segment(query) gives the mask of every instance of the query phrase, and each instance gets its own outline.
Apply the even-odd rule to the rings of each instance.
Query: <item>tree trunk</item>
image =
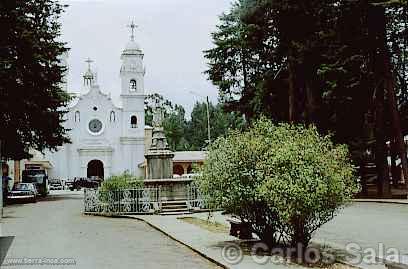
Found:
[[[398,183],[400,179],[400,174],[398,173],[398,169],[396,164],[397,150],[396,144],[394,139],[391,139],[390,143],[390,147],[391,165],[391,170],[393,186],[394,188],[398,186]]]
[[[369,6],[367,16],[368,24],[368,31],[371,48],[370,49],[370,56],[373,73],[374,89],[375,119],[375,148],[376,146],[375,154],[377,173],[377,183],[378,195],[382,197],[387,197],[391,196],[388,168],[385,143],[386,142],[385,123],[385,87],[387,87],[387,78],[386,66],[385,66],[387,57],[386,36],[386,23],[385,8],[380,6]]]
[[[360,164],[360,168],[359,173],[360,171],[361,185],[361,194],[363,197],[367,197],[368,195],[367,181],[366,168],[367,162],[364,160],[362,160]]]
[[[389,175],[387,167],[388,165],[386,157],[385,137],[385,133],[384,100],[384,85],[382,84],[377,87],[375,105],[376,103],[376,125],[375,129],[376,143],[376,148],[375,155],[377,171],[377,183],[378,195],[381,197],[390,197],[390,184]]]
[[[312,123],[317,124],[316,113],[316,98],[313,90],[311,86],[306,83],[305,83],[306,103],[305,107],[306,113],[306,117],[305,121],[308,123]]]
[[[14,183],[16,183],[21,182],[20,175],[20,160],[14,160]]]
[[[291,63],[289,63],[289,69],[288,67],[289,75],[289,79],[288,84],[289,82],[288,99],[288,121],[292,123],[296,121],[296,98],[295,91],[296,93],[295,86],[295,72]]]
[[[246,93],[247,95],[248,88],[247,61],[246,57],[245,49],[241,49],[241,62],[242,66],[243,82],[243,91],[242,93],[244,97]],[[254,112],[249,109],[248,109],[247,105],[244,105],[245,117],[250,120],[251,120]]]
[[[398,111],[396,98],[395,85],[395,77],[391,74],[393,74],[391,67],[390,56],[388,52],[385,57],[386,79],[387,97],[390,110],[391,114],[391,120],[393,128],[393,131],[396,142],[397,151],[401,161],[401,166],[404,177],[404,182],[408,188],[408,168],[407,153],[402,132],[400,120],[400,115]]]

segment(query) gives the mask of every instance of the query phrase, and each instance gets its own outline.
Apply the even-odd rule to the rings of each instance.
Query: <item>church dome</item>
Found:
[[[89,69],[84,73],[83,77],[84,75],[84,78],[88,78],[93,79],[94,77],[94,75],[90,69]]]
[[[128,54],[126,55],[133,54],[141,54],[142,52],[142,50],[139,44],[132,40],[128,42],[123,52],[123,54]]]

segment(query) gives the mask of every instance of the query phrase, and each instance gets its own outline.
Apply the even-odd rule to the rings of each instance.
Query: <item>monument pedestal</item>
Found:
[[[168,149],[150,149],[145,156],[147,163],[147,179],[161,179],[172,178],[173,174],[173,164],[172,160],[175,155]]]
[[[171,201],[184,201],[189,200],[189,189],[190,185],[193,180],[190,178],[186,178],[178,179],[170,178],[168,179],[146,179],[144,182],[145,186],[149,187],[160,188],[160,198],[162,202]]]
[[[147,162],[147,175],[144,181],[145,186],[160,189],[159,203],[161,204],[161,214],[179,214],[191,210],[190,201],[190,186],[193,179],[187,178],[173,178],[173,160],[174,154],[170,149],[167,142],[162,124],[163,113],[161,107],[156,107],[156,111],[153,115],[153,120],[154,126],[152,136],[152,143],[145,155]]]

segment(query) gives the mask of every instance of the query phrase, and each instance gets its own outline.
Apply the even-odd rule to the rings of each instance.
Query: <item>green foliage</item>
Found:
[[[240,217],[242,221],[248,222],[261,239],[268,244],[283,243],[294,245],[299,243],[307,245],[313,232],[332,218],[338,210],[349,202],[358,189],[353,167],[350,162],[348,150],[345,145],[334,145],[329,136],[320,136],[316,128],[285,124],[275,125],[270,121],[263,118],[255,123],[248,131],[242,132],[235,131],[226,137],[218,139],[210,148],[207,160],[201,170],[198,179],[203,192],[209,197],[209,204],[215,207],[222,207],[229,212]]]
[[[185,150],[188,148],[184,133],[186,128],[185,112],[184,108],[180,105],[174,104],[169,100],[165,99],[162,95],[156,93],[147,96],[145,100],[145,121],[146,125],[152,125],[153,115],[153,108],[156,102],[162,105],[164,112],[163,127],[165,131],[166,137],[169,145],[172,150]]]
[[[129,189],[134,189],[143,187],[143,179],[132,176],[129,172],[124,172],[123,174],[119,175],[115,175],[103,181],[101,186],[100,189],[101,192],[114,191]]]
[[[176,150],[185,150],[186,148],[185,132],[186,128],[185,111],[183,107],[179,105],[175,105],[174,111],[172,111],[164,118],[163,125],[165,132],[166,137],[171,149]]]
[[[60,59],[68,50],[63,42],[59,41],[60,33],[60,24],[59,20],[64,7],[58,1],[48,0],[11,1],[7,0],[0,3],[0,12],[2,35],[0,42],[0,117],[1,127],[0,138],[4,143],[2,150],[2,156],[6,158],[21,159],[30,157],[28,152],[30,148],[42,151],[46,149],[55,150],[64,143],[70,142],[67,136],[67,130],[61,125],[64,121],[63,117],[66,112],[63,108],[69,100],[69,96],[61,87],[66,67],[61,64]]]
[[[396,77],[396,91],[403,122],[408,122],[408,72],[407,47],[408,41],[408,7],[405,1],[331,1],[303,0],[299,1],[279,0],[236,0],[229,11],[221,15],[216,31],[212,35],[214,47],[204,52],[208,62],[209,68],[206,72],[210,80],[218,87],[221,101],[228,110],[244,113],[249,122],[264,115],[278,122],[312,123],[323,133],[332,133],[335,141],[339,143],[346,143],[351,147],[367,139],[364,133],[367,128],[366,116],[373,108],[375,90],[385,77],[374,77],[373,70],[378,68],[378,61],[372,59],[374,51],[382,50],[372,46],[378,38],[377,33],[369,28],[369,12],[373,4],[377,3],[384,7],[387,18],[387,45],[391,55]],[[356,147],[352,152],[358,152]]]
[[[153,109],[153,104],[157,101],[163,104],[164,110],[164,115],[163,126],[169,146],[173,151],[194,150],[202,150],[208,145],[208,141],[207,107],[207,103],[201,103],[197,102],[194,106],[191,114],[191,118],[188,122],[185,117],[185,110],[181,105],[175,104],[158,94],[152,94],[147,97],[145,103],[145,116],[146,124],[151,124]],[[219,137],[226,135],[229,130],[236,129],[243,129],[246,123],[241,114],[236,112],[226,112],[221,104],[214,106],[211,102],[209,105],[210,117],[211,138],[214,140]]]
[[[191,115],[191,120],[187,122],[186,137],[190,150],[202,150],[208,146],[208,134],[207,103],[203,102],[201,103],[197,102],[194,106]],[[219,104],[215,105],[211,103],[209,104],[210,122],[210,126],[211,140],[213,141],[220,137],[224,136],[231,130],[240,130],[246,127],[246,123],[242,115],[236,112],[229,112],[225,111],[223,105]]]
[[[175,111],[174,108],[175,108],[172,102],[171,101],[166,99],[161,95],[157,93],[156,93],[146,96],[145,101],[145,124],[150,126],[152,125],[153,115],[153,108],[156,102],[162,104],[164,111],[164,116],[165,118],[170,114]]]

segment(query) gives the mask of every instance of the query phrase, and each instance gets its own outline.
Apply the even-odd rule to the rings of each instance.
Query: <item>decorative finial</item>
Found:
[[[88,57],[89,58],[85,61],[88,65],[88,69],[83,76],[84,80],[84,85],[89,85],[89,86],[93,85],[94,81],[95,78],[96,80],[96,73],[94,77],[94,75],[92,71],[91,70],[91,64],[93,61]]]
[[[137,29],[138,25],[135,24],[133,20],[132,21],[130,25],[127,25],[127,28],[128,26],[131,30],[131,41],[134,41],[134,32],[136,27]]]
[[[88,57],[86,61],[84,62],[88,63],[88,69],[90,72],[91,68],[91,64],[93,61]]]

